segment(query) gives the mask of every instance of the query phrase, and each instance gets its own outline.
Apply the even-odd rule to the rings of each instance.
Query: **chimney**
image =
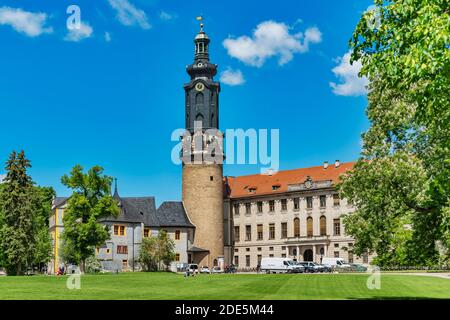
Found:
[[[341,161],[337,160],[335,162],[335,168],[338,168],[340,166],[340,162]]]
[[[328,168],[328,161],[324,161],[323,164],[323,168],[326,169]]]

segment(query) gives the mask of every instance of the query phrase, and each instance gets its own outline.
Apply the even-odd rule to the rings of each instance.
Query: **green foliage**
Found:
[[[344,178],[340,187],[342,192],[357,208],[356,214],[345,218],[347,233],[356,238],[355,252],[375,251],[378,255],[377,262],[382,265],[397,264],[434,264],[440,259],[436,247],[436,241],[442,241],[449,249],[448,220],[450,181],[450,101],[449,97],[450,79],[450,25],[449,21],[450,4],[449,0],[406,0],[386,1],[376,0],[375,4],[380,18],[379,25],[374,26],[370,23],[375,11],[366,12],[356,27],[350,44],[353,49],[352,59],[362,61],[361,75],[367,76],[370,81],[367,114],[372,126],[363,136],[363,147],[362,156],[351,173]]]
[[[7,175],[4,183],[0,185],[0,265],[5,267],[9,274],[15,274],[20,275],[28,267],[39,266],[48,262],[51,258],[52,244],[52,240],[48,231],[48,219],[51,212],[51,204],[54,193],[53,188],[34,186],[31,178],[27,173],[27,169],[31,167],[30,161],[26,159],[24,152],[18,153],[12,152],[6,164]]]
[[[174,250],[175,246],[174,240],[170,239],[166,231],[160,230],[156,237],[151,236],[143,239],[141,246],[139,257],[139,260],[142,266],[145,271],[156,271],[161,270],[161,267],[167,268],[171,262],[175,260],[175,254]]]
[[[95,255],[93,255],[86,259],[85,265],[86,264],[85,268],[87,273],[95,273],[100,271],[101,269],[101,265],[100,260],[95,257]]]
[[[96,166],[90,169],[87,173],[83,173],[83,168],[77,164],[71,171],[70,176],[64,175],[61,180],[64,185],[73,190],[73,194],[68,201],[68,206],[64,216],[64,230],[62,234],[63,246],[63,256],[68,261],[74,262],[80,265],[81,272],[84,272],[84,268],[85,260],[94,254],[95,247],[103,244],[110,237],[109,230],[98,222],[99,219],[111,216],[116,218],[120,212],[117,203],[111,196],[110,187],[112,178],[103,174],[103,168]]]

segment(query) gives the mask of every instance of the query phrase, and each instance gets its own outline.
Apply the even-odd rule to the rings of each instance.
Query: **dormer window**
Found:
[[[248,191],[249,189],[249,193],[255,193],[257,189],[257,187],[253,186],[251,187],[249,187]]]
[[[280,184],[276,184],[272,186],[272,190],[275,191],[279,189],[281,187]]]

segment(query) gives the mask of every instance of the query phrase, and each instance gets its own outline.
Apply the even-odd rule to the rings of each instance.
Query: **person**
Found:
[[[258,275],[260,273],[260,269],[261,267],[259,263],[256,268]]]

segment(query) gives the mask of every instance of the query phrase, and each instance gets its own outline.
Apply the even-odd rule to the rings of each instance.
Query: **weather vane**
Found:
[[[203,16],[200,15],[199,17],[198,15],[196,19],[199,21],[200,21],[200,32],[203,32],[203,25],[204,27],[203,20]]]

